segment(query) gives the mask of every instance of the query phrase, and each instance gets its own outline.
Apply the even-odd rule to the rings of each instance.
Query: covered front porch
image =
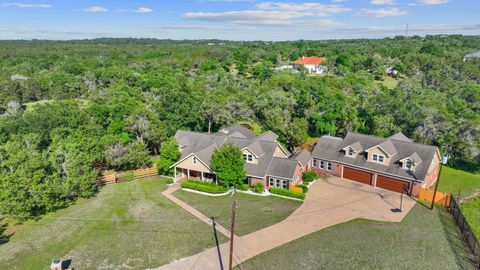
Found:
[[[192,179],[201,181],[206,182],[213,182],[217,183],[217,179],[215,174],[209,172],[205,172],[201,171],[188,169],[184,168],[174,167],[174,177],[175,181]]]

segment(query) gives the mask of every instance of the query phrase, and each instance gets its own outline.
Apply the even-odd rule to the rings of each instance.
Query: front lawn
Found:
[[[301,238],[259,255],[243,263],[242,268],[238,267],[236,269],[261,269],[265,270],[328,269],[475,269],[468,260],[465,246],[458,234],[450,214],[442,209],[429,210],[422,206],[417,204],[401,223],[389,223],[364,220],[355,220],[327,228]]]
[[[444,166],[442,170],[441,178],[440,180],[438,190],[444,192],[453,193],[455,197],[460,190],[461,197],[466,197],[472,195],[473,193],[480,192],[480,175],[467,172],[451,168]]]
[[[95,198],[81,200],[71,207],[49,214],[37,221],[30,221],[7,230],[7,234],[14,232],[8,242],[0,246],[0,269],[47,269],[53,259],[60,258],[73,260],[71,267],[78,269],[141,269],[157,267],[183,257],[195,254],[208,247],[215,246],[214,237],[210,227],[164,197],[160,193],[166,189],[164,178],[157,177],[105,186]],[[219,234],[220,241],[226,241],[226,238]]]
[[[301,202],[275,197],[271,196],[267,197],[263,197],[239,193],[237,193],[238,203],[236,228],[235,233],[241,236],[274,224],[286,218],[297,208],[301,205]],[[198,210],[209,217],[215,217],[216,221],[223,226],[228,229],[230,228],[231,218],[231,209],[232,195],[217,197],[212,197],[201,195],[180,190],[174,193],[175,196]]]

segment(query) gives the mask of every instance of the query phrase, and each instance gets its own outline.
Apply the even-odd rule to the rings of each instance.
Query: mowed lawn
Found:
[[[161,195],[166,188],[164,179],[156,177],[113,185],[102,188],[95,198],[81,200],[76,204],[65,209],[52,213],[37,221],[31,221],[13,228],[15,232],[8,242],[0,246],[0,269],[47,269],[54,258],[71,259],[74,269],[141,269],[157,267],[183,257],[195,254],[207,248],[215,245],[212,229]],[[219,235],[220,241],[225,242],[226,238]]]
[[[480,174],[473,174],[468,172],[455,169],[444,166],[442,170],[441,178],[440,180],[438,189],[443,192],[452,193],[456,196],[460,190],[461,197],[466,197],[480,191]]]
[[[324,229],[259,255],[243,263],[242,267],[236,269],[288,270],[307,269],[315,270],[322,269],[475,269],[468,259],[466,249],[456,230],[450,215],[442,209],[429,210],[418,203],[401,223],[389,223],[364,220],[355,220]]]
[[[263,197],[247,194],[237,193],[238,203],[235,233],[241,236],[274,224],[279,222],[287,217],[296,209],[301,205],[301,202],[271,196],[267,197]],[[217,197],[211,197],[180,190],[174,193],[175,196],[198,210],[209,217],[215,217],[217,223],[229,229],[231,224],[231,211],[232,195]]]

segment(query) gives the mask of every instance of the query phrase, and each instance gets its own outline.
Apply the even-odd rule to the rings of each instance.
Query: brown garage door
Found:
[[[372,174],[367,172],[357,170],[352,168],[346,167],[344,167],[343,177],[347,179],[362,183],[371,185]]]
[[[402,192],[402,189],[407,191],[405,192],[408,193],[410,189],[410,185],[409,182],[398,180],[391,178],[379,175],[378,174],[377,179],[376,186],[380,188],[381,188],[397,192]]]

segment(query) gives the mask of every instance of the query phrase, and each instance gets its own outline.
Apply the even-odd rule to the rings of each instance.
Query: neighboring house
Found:
[[[294,69],[298,69],[298,67],[302,66],[306,68],[309,72],[310,73],[323,73],[327,72],[327,67],[321,64],[327,61],[327,59],[325,58],[313,56],[311,57],[307,57],[303,56],[295,61],[293,67]]]
[[[343,138],[323,136],[312,151],[312,168],[325,173],[381,188],[399,192],[403,191],[418,198],[421,187],[428,188],[434,184],[438,175],[441,156],[438,148],[433,146],[418,144],[414,143],[402,133],[398,133],[388,138],[383,138],[353,133],[349,133]]]
[[[464,56],[463,60],[466,61],[478,58],[480,58],[480,51],[476,51],[478,52],[471,53]]]
[[[398,71],[399,70],[395,69],[395,67],[390,67],[386,69],[386,73],[391,76],[394,76],[398,75]]]
[[[290,153],[277,141],[278,135],[270,131],[268,131],[258,136],[248,129],[240,125],[236,125],[222,130],[216,134],[211,134],[178,130],[175,136],[181,152],[181,157],[179,161],[171,166],[174,170],[176,180],[194,178],[203,181],[217,181],[215,173],[210,167],[210,161],[214,150],[226,143],[230,143],[239,148],[242,152],[245,163],[245,171],[248,178],[248,184],[263,183],[267,188],[272,187],[276,187],[288,189],[302,182],[302,176],[305,159],[305,153],[296,157],[301,157],[301,161],[290,157]]]

